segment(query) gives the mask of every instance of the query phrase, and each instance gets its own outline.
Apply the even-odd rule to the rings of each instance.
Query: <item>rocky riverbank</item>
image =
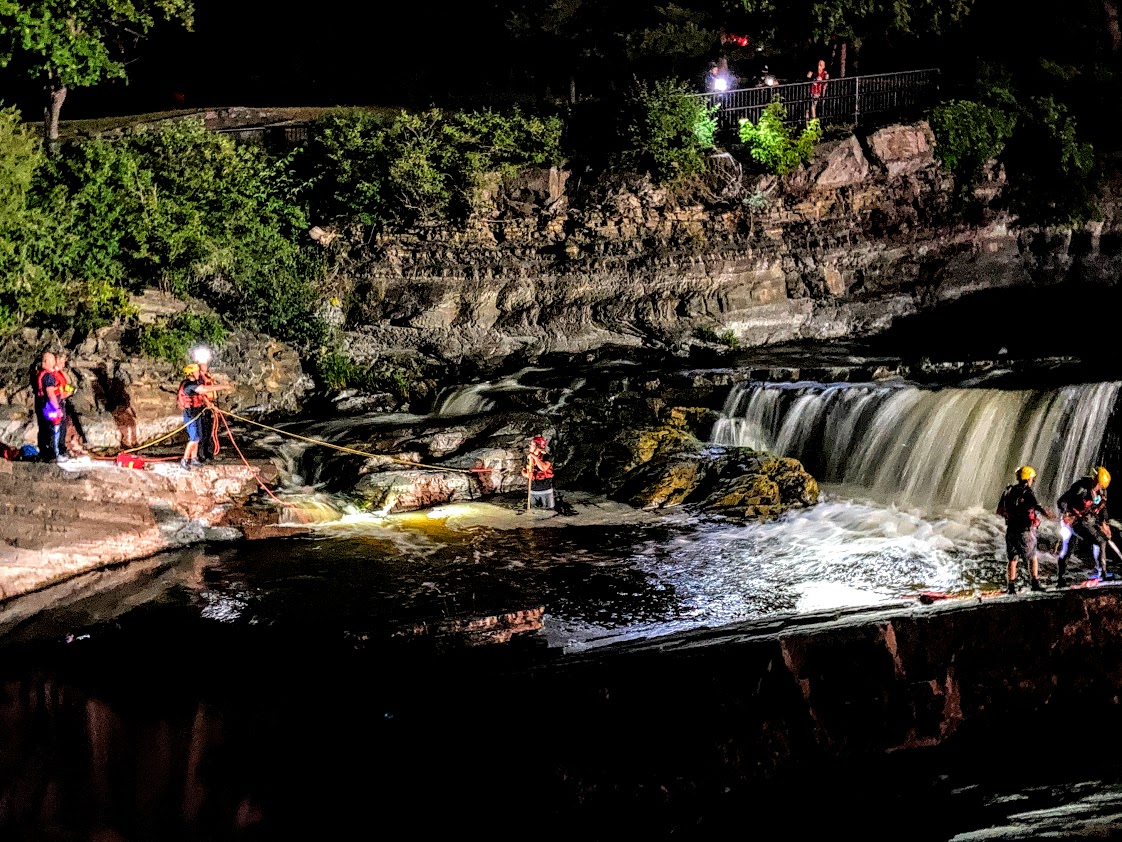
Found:
[[[275,481],[276,471],[269,462],[250,468],[240,464],[210,465],[188,472],[179,468],[175,462],[158,463],[144,470],[117,467],[112,463],[74,461],[63,466],[0,461],[0,600],[24,594],[82,573],[204,540],[228,540],[244,536],[244,528],[238,524],[238,505],[247,501],[258,489],[257,475],[265,482]]]

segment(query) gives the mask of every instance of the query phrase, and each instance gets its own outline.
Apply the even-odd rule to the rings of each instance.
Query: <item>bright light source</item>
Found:
[[[728,81],[722,77],[717,77],[714,83],[714,87],[719,91],[724,91],[728,89]]]
[[[193,362],[200,364],[208,364],[211,359],[211,350],[205,346],[197,346],[192,350],[191,355]]]

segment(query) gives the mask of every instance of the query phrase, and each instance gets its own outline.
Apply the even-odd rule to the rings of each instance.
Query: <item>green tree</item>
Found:
[[[916,36],[943,34],[969,14],[976,0],[794,0],[788,3],[781,0],[739,0],[742,9],[750,15],[757,30],[774,35],[778,33],[804,33],[819,41],[836,38],[841,40],[841,76],[846,74],[846,45],[851,44],[858,50],[862,41],[871,36],[911,35]]]
[[[29,306],[33,307],[40,278],[30,252],[43,221],[31,203],[31,185],[42,160],[39,142],[22,122],[16,109],[0,109],[0,327],[5,327],[18,320]]]
[[[933,108],[929,120],[936,139],[936,151],[941,160],[967,185],[977,178],[986,162],[1000,154],[1017,124],[1016,112],[969,100],[950,100]]]
[[[768,171],[780,175],[784,175],[810,160],[816,146],[822,137],[822,130],[818,119],[811,120],[795,139],[785,123],[786,110],[781,101],[777,99],[767,105],[756,124],[744,118],[740,123],[740,139],[749,146],[749,155]]]
[[[47,94],[44,112],[44,137],[52,147],[57,143],[60,111],[70,88],[91,86],[105,79],[126,78],[126,64],[121,48],[129,42],[134,42],[149,32],[159,18],[182,23],[189,30],[193,24],[193,0],[0,0],[0,66],[6,66],[16,57],[37,78],[43,81]]]
[[[624,125],[625,163],[638,169],[647,169],[656,180],[670,183],[679,182],[703,172],[709,151],[714,145],[716,106],[708,104],[703,98],[693,95],[685,84],[672,80],[663,80],[650,85],[638,81],[629,99]]]

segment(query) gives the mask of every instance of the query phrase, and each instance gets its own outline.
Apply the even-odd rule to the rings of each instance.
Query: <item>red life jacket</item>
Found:
[[[186,388],[191,384],[197,382],[193,380],[183,380],[180,385],[177,394],[177,398],[178,406],[182,409],[198,409],[206,406],[207,400],[206,396],[198,393],[190,394],[186,393]],[[207,385],[204,381],[198,385]]]
[[[62,407],[63,396],[61,388],[66,378],[56,371],[39,370],[36,383],[37,396],[42,402],[42,411],[44,418],[54,425],[59,425],[65,413]],[[44,385],[43,380],[46,374],[52,374],[56,380],[56,397],[58,401],[57,407],[52,403],[47,392],[48,387]]]
[[[43,382],[44,375],[50,374],[54,376],[56,380],[56,387],[61,401],[62,388],[66,382],[64,375],[57,371],[49,371],[41,368],[38,373],[36,382],[37,396],[44,399],[48,398],[46,387]]]

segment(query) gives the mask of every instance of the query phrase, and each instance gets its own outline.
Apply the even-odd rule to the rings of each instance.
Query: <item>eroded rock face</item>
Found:
[[[869,163],[856,136],[827,145],[823,144],[817,157],[821,164],[821,171],[814,179],[814,188],[821,190],[834,190],[843,187],[859,184],[865,180],[869,172]]]
[[[914,125],[899,125],[887,127],[875,132],[868,137],[868,145],[875,162],[890,176],[894,177],[931,166],[934,162],[935,141],[933,132],[924,120]]]

